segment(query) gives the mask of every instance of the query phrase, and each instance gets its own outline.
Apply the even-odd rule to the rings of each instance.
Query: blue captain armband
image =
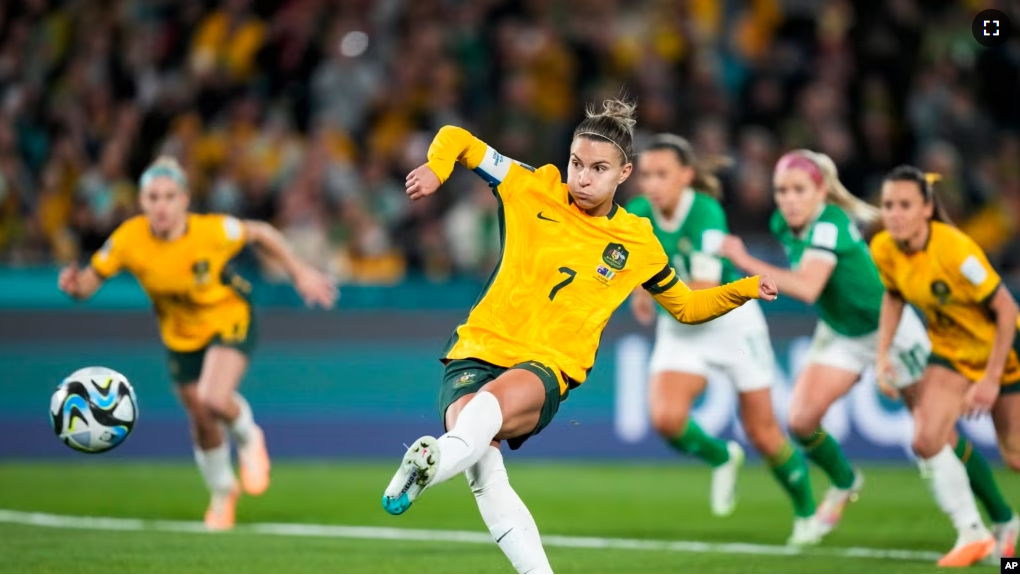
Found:
[[[495,187],[499,186],[506,178],[509,172],[511,165],[515,163],[533,172],[534,168],[505,156],[490,146],[487,146],[485,156],[481,163],[473,170],[476,174],[485,180],[490,186]]]

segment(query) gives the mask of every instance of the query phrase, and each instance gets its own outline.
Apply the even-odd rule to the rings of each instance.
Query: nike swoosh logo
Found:
[[[543,212],[539,212],[537,216],[539,220],[552,221],[550,222],[560,223],[559,221],[543,216]]]

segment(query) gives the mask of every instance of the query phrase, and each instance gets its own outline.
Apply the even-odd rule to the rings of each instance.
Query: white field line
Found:
[[[594,537],[552,536],[543,536],[544,545],[550,547],[594,549],[611,549],[733,555],[816,556],[914,561],[934,563],[942,556],[937,552],[856,547],[824,547],[798,548],[789,546],[743,543],[719,543]],[[286,523],[254,523],[238,525],[232,532],[266,535],[355,539],[413,541],[437,541],[454,543],[493,544],[491,536],[485,532],[468,531]],[[208,533],[202,522],[194,521],[162,520],[61,515],[0,509],[0,523],[71,529]]]

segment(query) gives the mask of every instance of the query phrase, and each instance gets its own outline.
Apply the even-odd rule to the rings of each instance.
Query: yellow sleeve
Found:
[[[445,183],[450,176],[456,163],[460,163],[469,169],[475,170],[482,162],[488,146],[482,141],[463,128],[447,125],[440,129],[434,138],[428,150],[428,165],[437,175],[441,183]]]
[[[956,243],[954,271],[958,274],[958,279],[964,293],[968,295],[973,302],[982,303],[987,303],[997,290],[1001,283],[1001,277],[990,264],[982,249],[968,237],[964,236]]]
[[[127,238],[127,234],[122,223],[110,236],[99,251],[94,254],[90,262],[90,266],[100,277],[107,279],[119,273],[124,268],[124,253],[130,243]]]
[[[217,215],[213,216],[217,221],[214,225],[215,234],[229,257],[241,250],[247,242],[247,228],[243,222],[233,216],[225,215]]]
[[[517,161],[504,156],[463,128],[447,125],[439,130],[429,148],[427,164],[438,177],[441,183],[445,183],[450,176],[457,162],[473,171],[482,178],[506,200],[512,193],[516,182],[526,175],[531,176],[536,170]],[[556,176],[557,182],[559,177],[557,171]]]
[[[670,314],[680,322],[686,324],[694,324],[703,323],[721,316],[751,300],[758,298],[759,286],[759,276],[754,276],[712,288],[700,290],[692,290],[681,281],[674,270],[668,264],[661,272],[647,282],[643,286]]]
[[[890,249],[892,248],[891,239],[887,232],[882,231],[873,238],[870,246],[872,257],[877,269],[881,281],[885,288],[890,292],[898,295],[900,291],[893,274],[893,265]]]

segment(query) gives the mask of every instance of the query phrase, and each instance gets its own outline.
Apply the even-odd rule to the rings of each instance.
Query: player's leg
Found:
[[[783,433],[774,415],[769,388],[740,392],[740,411],[745,432],[749,440],[763,456],[776,479],[790,497],[794,508],[794,529],[788,543],[798,545],[813,544],[819,542],[823,533],[813,522],[816,509],[807,461],[804,456]]]
[[[854,470],[837,441],[822,428],[821,421],[833,403],[848,392],[859,378],[859,372],[810,362],[801,373],[795,384],[791,399],[788,424],[791,435],[800,446],[806,456],[824,471],[832,483],[819,509],[818,517],[826,526],[826,531],[831,531],[838,523],[847,502],[855,498],[863,480],[859,470]]]
[[[466,476],[484,522],[492,536],[518,573],[552,573],[534,518],[526,506],[510,484],[498,441],[484,449],[481,458],[466,470]]]
[[[237,444],[242,486],[249,495],[259,495],[268,488],[270,480],[270,463],[262,429],[255,423],[252,411],[248,403],[237,390],[249,364],[248,355],[240,349],[223,345],[212,345],[208,349],[198,385],[199,399],[208,410],[225,423],[232,439]]]
[[[551,368],[533,361],[506,370],[472,360],[461,360],[448,364],[440,404],[448,432],[438,439],[426,436],[419,439],[408,449],[403,462],[384,493],[382,506],[392,514],[402,514],[427,486],[437,484],[463,472],[480,459],[493,440],[508,440],[511,448],[542,429],[552,418],[566,392],[561,389],[559,378]]]
[[[744,460],[743,449],[735,442],[727,442],[706,433],[690,415],[691,406],[707,385],[706,377],[698,373],[687,373],[676,371],[657,371],[651,377],[649,396],[650,419],[655,430],[673,447],[681,452],[700,459],[714,468],[710,501],[713,514],[717,516],[728,516],[734,511],[736,502],[735,492],[738,472]],[[674,350],[675,357],[683,354],[678,350]],[[686,355],[686,360],[693,360],[694,356]]]
[[[807,365],[797,379],[791,399],[788,423],[791,435],[804,451],[805,455],[826,473],[832,484],[820,503],[816,516],[825,534],[837,526],[848,503],[856,499],[863,485],[863,474],[849,463],[840,446],[821,426],[821,421],[833,403],[850,391],[867,365],[873,362],[875,343],[866,337],[850,338],[838,334],[823,322],[819,322],[812,343]]]
[[[743,332],[742,353],[718,358],[717,362],[727,373],[739,394],[740,413],[745,433],[752,444],[763,456],[774,476],[790,497],[794,508],[794,529],[787,543],[798,545],[808,545],[820,542],[821,532],[814,518],[816,510],[806,459],[781,430],[774,413],[770,389],[775,377],[775,360],[767,325],[759,307],[755,304],[739,327]]]
[[[944,366],[930,363],[917,387],[914,411],[915,429],[913,441],[914,452],[918,456],[922,474],[926,479],[940,508],[951,518],[958,532],[957,541],[952,550],[939,561],[939,566],[956,567],[971,565],[993,553],[995,544],[990,532],[985,528],[972,495],[965,467],[948,443],[956,422],[960,416],[965,393],[970,384],[963,376]]]
[[[996,429],[1001,453],[1004,461],[1008,467],[1015,471],[1020,471],[1020,382],[1002,387],[999,397],[993,409],[992,414]],[[996,538],[997,546],[996,555],[1010,557],[1015,556],[1017,539],[1020,532],[1020,520],[1015,512],[1008,520],[1004,521],[993,517],[993,533]]]
[[[194,455],[197,466],[210,494],[210,503],[205,516],[205,522],[208,528],[216,530],[229,529],[234,525],[234,509],[239,492],[231,464],[229,444],[220,421],[199,401],[198,386],[195,382],[201,365],[201,357],[190,358],[192,363],[198,362],[198,366],[192,369],[184,368],[190,372],[194,372],[194,378],[190,378],[190,373],[181,373],[182,377],[191,379],[192,383],[178,384],[177,393],[188,414],[194,443]],[[196,355],[192,354],[179,354],[179,356]]]
[[[727,315],[712,324],[696,326],[681,325],[669,317],[659,316],[656,325],[656,339],[649,366],[649,409],[652,426],[671,446],[683,453],[696,457],[717,468],[731,461],[731,451],[740,450],[739,445],[734,442],[731,446],[726,442],[707,434],[689,415],[693,404],[706,388],[709,371],[708,358],[721,339],[718,326],[735,323]],[[739,315],[742,309],[732,311],[730,315]]]

